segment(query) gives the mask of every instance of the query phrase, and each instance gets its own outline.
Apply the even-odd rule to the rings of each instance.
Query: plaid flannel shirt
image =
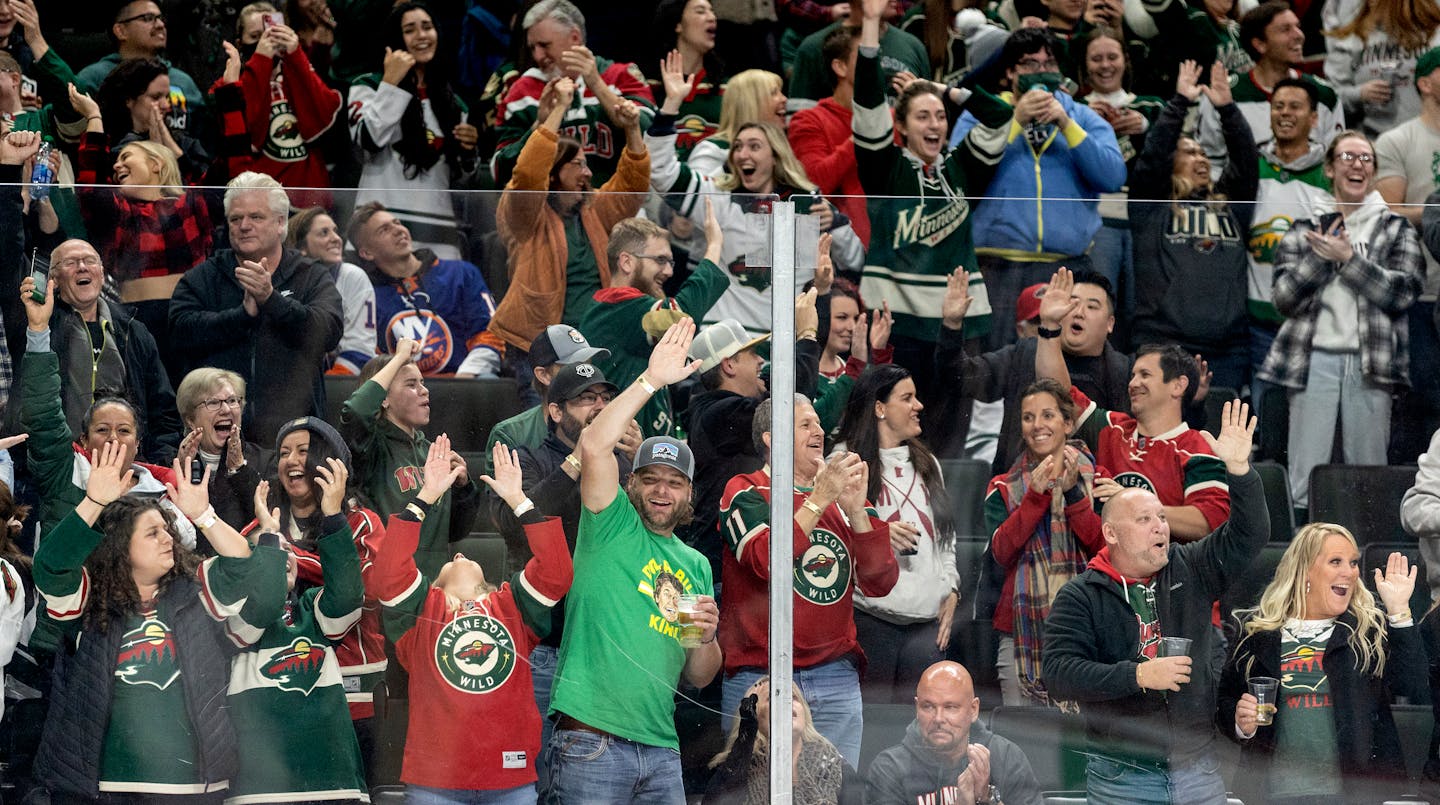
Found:
[[[108,274],[123,282],[131,279],[183,273],[208,258],[212,249],[214,224],[202,192],[186,187],[178,197],[166,197],[153,202],[130,199],[116,188],[103,185],[110,180],[111,163],[110,149],[103,133],[85,132],[80,144],[76,182],[88,228]]]
[[[1345,264],[1317,258],[1306,243],[1305,234],[1315,229],[1314,220],[1296,220],[1276,250],[1273,296],[1276,307],[1286,318],[1258,373],[1259,379],[1301,390],[1307,385],[1311,348],[1321,307],[1320,292],[1336,277],[1358,298],[1361,365],[1363,375],[1374,383],[1404,387],[1409,385],[1408,325],[1405,314],[1420,292],[1424,269],[1420,241],[1414,228],[1404,217],[1386,212],[1373,228],[1367,254],[1362,257],[1359,251]]]

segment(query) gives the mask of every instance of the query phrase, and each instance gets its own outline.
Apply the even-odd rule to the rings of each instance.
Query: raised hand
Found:
[[[818,329],[818,313],[816,309],[816,300],[818,293],[814,287],[809,290],[803,292],[796,297],[795,306],[795,332],[799,335],[809,332],[814,334]]]
[[[644,435],[637,422],[632,419],[627,424],[625,432],[615,447],[633,463],[639,447],[644,440]]]
[[[45,298],[43,302],[36,302],[31,295],[37,286],[34,277],[26,275],[22,280],[20,291],[27,318],[28,328],[36,333],[46,331],[54,308],[55,292],[55,282],[52,278],[46,280]]]
[[[874,350],[884,349],[888,344],[893,325],[893,316],[888,306],[888,300],[882,299],[882,310],[872,313],[868,344],[873,355]]]
[[[1202,91],[1199,85],[1202,69],[1196,61],[1188,59],[1180,63],[1177,73],[1175,92],[1190,102],[1195,103]]]
[[[232,473],[239,470],[246,463],[243,450],[243,443],[241,433],[241,426],[238,421],[232,428],[226,444],[225,467]]]
[[[864,362],[869,363],[869,323],[870,315],[864,311],[860,311],[857,315],[852,330],[850,348],[850,356]]]
[[[832,238],[830,233],[822,230],[817,245],[815,275],[813,281],[813,286],[818,295],[829,295],[835,275],[833,259],[830,253]]]
[[[843,511],[853,522],[863,513],[868,491],[868,464],[861,459],[858,463],[858,469],[851,473],[843,490],[837,501]]]
[[[819,470],[813,479],[812,495],[822,507],[839,500],[852,476],[859,473],[859,467],[863,462],[857,454],[852,452],[836,453],[828,460],[821,461]]]
[[[1215,60],[1210,69],[1209,84],[1200,89],[1217,109],[1232,103],[1233,99],[1228,72],[1221,61]]]
[[[657,387],[666,386],[684,379],[699,369],[701,360],[690,361],[687,356],[696,328],[694,319],[687,317],[671,325],[652,351],[644,376]]]
[[[386,47],[382,70],[382,82],[397,86],[406,77],[414,66],[415,60],[414,56],[404,49],[396,50]]]
[[[1225,462],[1227,471],[1233,475],[1242,475],[1248,472],[1254,432],[1258,423],[1258,418],[1249,417],[1249,405],[1236,400],[1225,402],[1222,410],[1220,435],[1217,439],[1204,430],[1200,431],[1215,455]]]
[[[494,476],[482,475],[481,480],[502,500],[512,509],[520,505],[527,497],[523,488],[523,477],[518,458],[518,452],[510,449],[498,440],[493,447],[492,452],[494,463]]]
[[[1198,403],[1206,399],[1210,390],[1213,380],[1213,371],[1210,370],[1208,362],[1198,353],[1194,356],[1199,366],[1199,382],[1195,393],[1192,398],[1193,402]]]
[[[1072,298],[1074,283],[1073,273],[1066,267],[1061,266],[1052,276],[1040,301],[1040,316],[1042,326],[1048,329],[1059,329],[1064,320],[1080,307],[1081,301],[1077,298]]]
[[[683,71],[683,58],[678,50],[671,50],[660,62],[660,75],[665,94],[664,103],[664,111],[669,114],[678,112],[680,103],[688,97],[693,87],[694,75],[685,75]]]
[[[200,484],[190,484],[192,465],[198,458],[182,460],[178,458],[171,463],[176,483],[165,483],[169,498],[186,517],[193,521],[203,516],[210,507],[208,496],[208,486],[211,475],[209,468],[205,467]]]
[[[1037,491],[1048,492],[1055,487],[1063,470],[1063,459],[1057,461],[1053,454],[1044,456],[1031,471],[1031,477],[1030,488]]]
[[[705,198],[705,216],[703,226],[703,231],[706,241],[705,258],[719,265],[723,252],[723,232],[714,209],[714,205],[708,193]]]
[[[863,17],[866,19],[882,19],[888,8],[890,0],[862,0],[861,5]]]
[[[226,60],[222,75],[222,84],[233,84],[238,82],[243,67],[240,52],[229,40],[222,40],[222,45],[226,55]]]
[[[262,480],[257,485],[254,496],[253,503],[254,514],[259,530],[266,533],[279,533],[281,529],[280,516],[280,508],[268,508],[269,490],[269,481]]]
[[[942,316],[943,324],[947,329],[957,330],[962,328],[964,318],[973,300],[968,291],[969,278],[967,272],[961,267],[957,267],[947,278],[946,292],[942,300]]]
[[[1075,486],[1079,479],[1079,471],[1080,455],[1079,450],[1072,446],[1066,444],[1063,455],[1063,465],[1059,483],[1060,488],[1067,491]]]
[[[103,507],[128,492],[133,483],[134,470],[125,463],[125,448],[120,442],[111,440],[106,442],[91,452],[91,471],[87,481],[85,495],[95,503]]]
[[[348,470],[343,461],[334,457],[326,458],[326,465],[318,466],[316,484],[321,490],[320,506],[322,514],[329,516],[342,513],[347,491]]]
[[[422,486],[416,497],[428,505],[436,502],[453,485],[461,470],[451,462],[451,442],[448,435],[442,434],[430,445],[425,465],[422,471],[423,477]]]
[[[179,446],[177,456],[178,460],[182,463],[186,461],[197,457],[201,438],[204,431],[200,428],[194,428],[187,432]]]
[[[84,118],[96,117],[101,115],[99,104],[88,95],[78,90],[73,83],[68,85],[69,100],[73,109]]]
[[[1387,566],[1383,572],[1379,567],[1374,570],[1376,591],[1384,604],[1387,614],[1394,615],[1409,611],[1409,602],[1416,583],[1418,566],[1411,566],[1406,556],[1398,552],[1391,552],[1388,557]]]
[[[567,76],[574,78],[582,78],[593,87],[601,83],[596,58],[586,45],[576,45],[569,48],[562,53],[559,60],[561,68]]]
[[[616,102],[610,113],[611,120],[617,128],[627,132],[639,130],[641,117],[639,107],[632,101],[622,98]]]

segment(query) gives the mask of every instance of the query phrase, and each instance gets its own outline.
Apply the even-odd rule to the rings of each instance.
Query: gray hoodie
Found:
[[[957,802],[956,780],[968,766],[968,757],[954,764],[930,748],[921,734],[917,722],[912,721],[901,744],[881,752],[870,765],[866,779],[866,805],[932,805],[936,803]],[[984,745],[990,750],[990,782],[997,790],[1000,801],[1007,805],[1042,805],[1041,790],[1028,759],[1018,746],[1004,737],[995,736],[978,719],[970,728],[969,743]]]

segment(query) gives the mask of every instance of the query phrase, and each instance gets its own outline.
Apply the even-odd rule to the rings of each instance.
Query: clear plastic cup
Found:
[[[1158,653],[1157,657],[1168,657],[1189,656],[1191,647],[1193,641],[1189,638],[1177,637],[1161,637]]]
[[[703,635],[703,628],[695,623],[693,616],[696,610],[699,596],[691,594],[680,595],[678,608],[677,623],[679,627],[679,641],[682,646],[688,648],[698,647],[701,643]]]
[[[1269,725],[1273,723],[1273,719],[1277,708],[1276,704],[1279,684],[1279,680],[1274,677],[1253,677],[1248,680],[1249,692],[1257,699],[1257,725]]]

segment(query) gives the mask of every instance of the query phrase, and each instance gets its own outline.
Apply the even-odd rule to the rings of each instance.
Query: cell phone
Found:
[[[33,79],[28,77],[22,76],[21,81],[21,90],[22,94],[29,94],[34,95],[38,94],[38,83]]]
[[[32,249],[31,276],[35,284],[34,288],[31,293],[31,299],[38,304],[44,304],[47,296],[47,284],[48,280],[47,271],[38,267],[38,250]]]
[[[1017,96],[1024,94],[1033,88],[1041,88],[1051,94],[1060,88],[1060,84],[1056,79],[1059,74],[1055,73],[1032,73],[1030,74],[1022,74],[1017,77]]]
[[[204,478],[205,466],[203,461],[196,457],[191,460],[190,481],[191,485],[198,485],[203,483]]]
[[[285,23],[283,12],[267,12],[262,14],[262,29],[267,29],[274,26],[283,26]]]
[[[1340,230],[1344,230],[1344,222],[1341,213],[1337,212],[1332,212],[1321,215],[1317,222],[1320,234],[1330,234],[1338,221]]]

